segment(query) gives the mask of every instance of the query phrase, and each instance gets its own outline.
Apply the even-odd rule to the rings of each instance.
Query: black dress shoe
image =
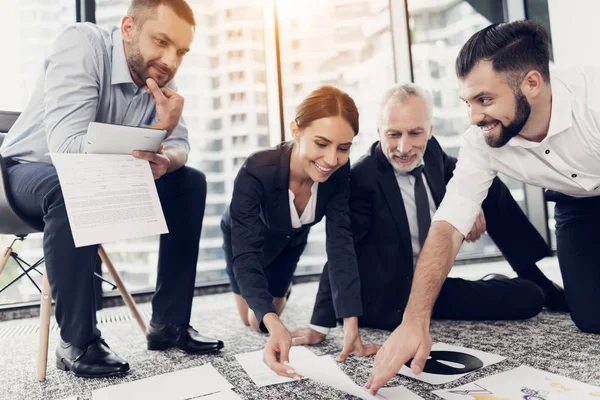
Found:
[[[551,281],[547,281],[550,283],[541,287],[544,293],[546,300],[544,306],[553,311],[566,312],[570,312],[569,307],[567,303],[565,294],[564,289],[557,284]]]
[[[56,349],[56,365],[58,369],[72,372],[78,377],[97,378],[115,376],[123,374],[129,371],[129,364],[114,353],[109,347],[103,339],[99,339],[81,348],[75,346],[70,343],[65,342],[61,339]]]
[[[196,354],[202,354],[214,352],[223,348],[224,344],[222,341],[202,336],[194,329],[189,325],[184,325],[158,324],[151,322],[148,327],[147,336],[148,350],[165,350],[172,347],[177,348],[187,353]]]

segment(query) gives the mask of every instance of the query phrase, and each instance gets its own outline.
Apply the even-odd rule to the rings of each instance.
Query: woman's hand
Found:
[[[287,364],[289,361],[289,351],[292,345],[292,338],[289,332],[275,313],[268,313],[263,317],[263,321],[270,334],[270,338],[265,346],[263,354],[263,361],[268,367],[279,375],[297,379],[303,378],[298,374]]]

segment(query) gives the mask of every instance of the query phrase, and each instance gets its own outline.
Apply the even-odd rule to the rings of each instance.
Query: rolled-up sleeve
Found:
[[[82,153],[84,146],[84,139],[89,123],[95,120],[99,97],[99,89],[103,72],[100,50],[94,47],[94,43],[88,38],[75,26],[71,26],[63,31],[55,41],[54,47],[44,64],[44,114],[43,118],[49,151],[59,153]]]
[[[263,253],[264,237],[262,231],[262,222],[260,218],[260,205],[263,194],[262,184],[248,171],[246,163],[240,170],[235,180],[233,195],[230,208],[231,228],[231,238],[233,257],[232,261],[235,280],[240,289],[241,294],[255,314],[261,330],[268,332],[262,321],[265,314],[271,312],[276,312],[271,295],[268,290],[267,280],[263,272]]]
[[[459,231],[465,236],[470,232],[493,180],[498,173],[493,169],[488,155],[466,139],[459,152],[458,161],[454,170],[452,179],[448,183],[443,201],[435,214],[432,222],[439,221],[446,221]]]
[[[333,196],[327,204],[326,213],[326,249],[328,261],[333,303],[337,318],[353,317],[362,315],[362,307],[360,287],[360,281],[351,225],[349,203],[350,192],[349,179],[349,164],[345,168],[345,174],[340,177]]]

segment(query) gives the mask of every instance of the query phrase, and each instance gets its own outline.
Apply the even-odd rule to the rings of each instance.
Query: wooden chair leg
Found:
[[[0,259],[0,275],[1,275],[12,253],[13,248],[9,246],[9,248],[8,246]]]
[[[135,302],[130,294],[127,290],[120,277],[109,258],[102,245],[98,245],[98,252],[104,264],[107,268],[121,295],[123,299],[129,308],[130,312],[136,320],[138,324],[144,335],[146,334],[146,327],[145,323],[140,314],[138,310]]]
[[[52,300],[50,287],[47,275],[47,273],[44,273],[43,278],[40,309],[40,320],[38,357],[36,378],[40,381],[45,379],[46,375],[48,351],[49,333],[51,312]]]

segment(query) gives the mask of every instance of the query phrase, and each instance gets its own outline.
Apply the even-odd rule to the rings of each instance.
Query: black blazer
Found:
[[[383,153],[380,144],[376,141],[365,155],[352,168],[350,183],[351,189],[350,205],[352,226],[361,282],[361,294],[364,309],[360,324],[369,326],[372,321],[395,312],[403,313],[410,291],[413,275],[413,256],[410,231],[402,197],[393,168]],[[500,179],[496,177],[482,206],[485,214],[488,233],[510,263],[522,265],[535,262],[550,254],[548,246],[529,221]],[[435,205],[439,207],[456,164],[456,159],[445,154],[436,139],[432,138],[428,143],[424,156],[424,171]],[[321,281],[311,323],[332,328],[336,323],[335,315],[331,311],[326,264]]]
[[[326,249],[330,267],[334,313],[337,318],[341,318],[361,315],[360,283],[350,224],[349,197],[349,163],[335,171],[327,181],[319,184],[314,222],[295,230],[291,225],[289,202],[289,173],[291,152],[294,142],[284,142],[274,148],[254,153],[244,163],[235,180],[232,200],[229,210],[223,217],[222,223],[231,233],[232,260],[234,275],[242,295],[256,315],[262,329],[266,331],[261,319],[266,313],[275,311],[263,272],[263,266],[292,241],[305,241],[311,226],[319,222],[326,215]]]

